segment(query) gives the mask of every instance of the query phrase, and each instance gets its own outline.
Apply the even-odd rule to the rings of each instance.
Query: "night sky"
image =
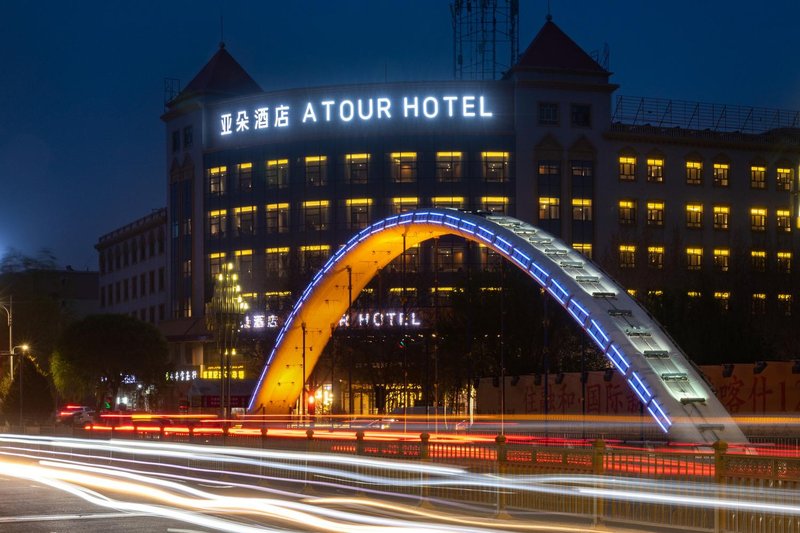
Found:
[[[163,122],[163,78],[179,78],[184,87],[216,51],[220,38],[220,13],[224,13],[224,38],[228,50],[265,90],[360,82],[451,79],[453,50],[449,0],[405,0],[187,1],[93,1],[71,2],[11,0],[3,2],[0,19],[0,253],[11,246],[29,254],[50,247],[61,266],[96,270],[97,260],[93,246],[101,235],[166,205]],[[586,51],[600,50],[608,42],[613,82],[622,85],[617,94],[800,110],[800,48],[797,43],[800,2],[794,0],[763,2],[726,1],[552,0],[553,20]],[[546,19],[547,0],[520,0],[520,50],[524,50]]]

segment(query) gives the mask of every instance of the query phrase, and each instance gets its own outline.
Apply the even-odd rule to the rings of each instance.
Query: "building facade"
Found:
[[[197,331],[222,263],[235,262],[252,313],[245,326],[276,330],[312,274],[354,233],[380,218],[415,208],[430,206],[507,213],[551,231],[607,269],[638,298],[656,298],[670,288],[679,288],[692,297],[713,297],[725,308],[738,298],[759,315],[792,315],[798,296],[792,272],[797,269],[797,219],[790,205],[800,163],[798,114],[750,112],[750,118],[738,108],[708,110],[706,105],[617,97],[609,74],[549,19],[503,80],[483,82],[407,82],[264,92],[223,46],[169,106],[162,118],[166,129],[168,318],[188,330]],[[364,309],[424,308],[440,302],[467,264],[491,271],[500,259],[485,248],[445,238],[409,250],[363,293],[354,297]],[[200,333],[184,338],[185,361],[203,365],[209,362]]]

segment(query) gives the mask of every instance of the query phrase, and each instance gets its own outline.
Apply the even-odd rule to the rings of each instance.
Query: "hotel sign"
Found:
[[[492,102],[487,96],[475,93],[465,94],[408,94],[395,97],[329,98],[302,101],[295,103],[280,100],[261,102],[255,105],[217,111],[217,132],[220,137],[232,137],[274,130],[288,130],[296,128],[307,128],[319,124],[382,123],[405,121],[442,121],[453,120],[486,121],[494,117]]]
[[[374,328],[380,329],[402,327],[410,327],[417,328],[422,326],[421,315],[414,311],[407,312],[395,311],[368,311],[366,312],[353,312],[351,325],[351,317],[346,314],[342,316],[339,322],[339,327],[347,327]]]

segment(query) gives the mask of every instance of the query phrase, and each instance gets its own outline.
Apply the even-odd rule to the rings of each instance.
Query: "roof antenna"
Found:
[[[546,21],[550,22],[551,21],[552,21],[551,7],[551,3],[550,0],[548,0],[547,3],[547,10]]]
[[[225,48],[224,37],[224,20],[222,12],[220,14],[220,41],[219,45],[220,49],[224,49]]]

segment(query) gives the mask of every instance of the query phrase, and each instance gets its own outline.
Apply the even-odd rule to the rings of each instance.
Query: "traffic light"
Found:
[[[401,349],[407,348],[409,340],[406,336],[402,336],[399,341],[397,346]]]
[[[308,394],[309,395],[307,399],[307,413],[310,417],[315,415],[315,404],[316,400],[313,391]]]

